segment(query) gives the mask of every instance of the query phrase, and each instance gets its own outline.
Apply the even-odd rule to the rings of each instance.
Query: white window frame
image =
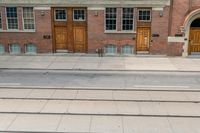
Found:
[[[125,31],[130,32],[135,30],[135,19],[134,12],[134,8],[131,9],[133,9],[133,29],[131,30],[123,30],[123,9],[126,8],[130,8],[132,7],[123,7],[125,8],[120,8],[122,9],[121,12],[121,31],[127,32]]]
[[[87,18],[86,13],[86,9],[80,8],[76,8],[74,9],[73,10],[73,21],[86,21],[86,16]],[[84,10],[84,19],[80,20],[78,18],[78,20],[74,18],[74,11],[76,10]]]
[[[8,31],[18,31],[19,29],[19,25],[18,12],[18,7],[14,6],[6,6],[5,8],[6,22],[6,27]],[[7,12],[7,8],[9,8],[10,7],[15,7],[17,10],[16,9],[17,13],[17,25],[18,23],[17,28],[18,29],[9,29],[8,22]]]
[[[65,8],[55,8],[54,11],[54,21],[59,22],[63,22],[67,21],[68,16],[67,13],[67,9]],[[66,19],[56,19],[56,10],[65,10],[66,14]]]
[[[152,18],[152,10],[150,9],[138,9],[137,15],[139,23],[140,22],[151,22]],[[150,11],[150,20],[140,20],[139,17],[139,12],[141,11]]]
[[[23,30],[26,31],[35,31],[36,30],[36,26],[35,15],[34,7],[27,7],[28,8],[33,8],[33,13],[34,25],[34,29],[25,29],[24,22],[24,15],[23,17],[24,12],[24,8],[26,8],[26,7],[22,7],[22,18]]]
[[[117,30],[118,24],[117,26],[118,22],[118,8],[116,7],[106,7],[104,11],[104,31],[110,33],[117,32]],[[108,8],[116,8],[116,25],[115,30],[107,30],[106,27],[106,19],[107,21],[106,16],[106,9]]]
[[[129,44],[124,44],[126,45],[122,45],[121,50],[121,54],[126,55],[133,55],[134,53],[134,46]],[[132,47],[131,52],[132,53],[124,53],[123,51],[124,46],[125,47],[128,46]]]

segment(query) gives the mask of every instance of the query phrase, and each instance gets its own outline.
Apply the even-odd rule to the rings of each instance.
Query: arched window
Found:
[[[27,44],[25,48],[26,49],[26,53],[30,54],[34,54],[37,53],[37,48],[35,44]]]
[[[0,44],[0,54],[4,54],[5,52],[5,48],[3,44]]]
[[[117,46],[113,44],[109,44],[105,46],[104,50],[105,54],[117,54]]]
[[[122,46],[122,52],[121,50],[122,54],[128,55],[133,54],[133,46],[128,44]]]
[[[21,48],[19,44],[10,44],[9,47],[9,52],[12,54],[20,54],[21,52]]]

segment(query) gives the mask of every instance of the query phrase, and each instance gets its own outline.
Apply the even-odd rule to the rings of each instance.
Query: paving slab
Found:
[[[44,106],[47,102],[46,100],[18,100],[20,103],[19,107],[18,105],[17,108],[13,111],[16,112],[31,112],[38,113],[42,111],[40,110],[42,110]]]
[[[65,115],[67,116],[63,116],[57,129],[58,132],[76,132],[89,133],[90,131],[91,120],[91,116],[87,115],[89,116],[73,115],[75,116],[69,115]]]
[[[48,98],[52,97],[53,93],[54,95],[55,90],[53,89],[46,89],[48,90],[42,89],[35,89],[26,97],[29,98]]]
[[[58,100],[51,100],[49,101],[48,101],[42,109],[41,112],[44,113],[53,113],[51,112],[58,113],[67,113],[68,108],[71,101],[62,100],[64,101]]]
[[[95,99],[102,100],[100,99],[104,100],[104,99],[108,100],[112,100],[113,98],[112,93],[114,92],[110,91],[98,90],[79,90],[77,94],[76,99]]]
[[[148,92],[146,91],[147,92],[143,91],[113,91],[113,98],[116,100],[151,100],[151,98]]]
[[[139,108],[139,103],[135,102],[115,102],[117,107],[118,114],[124,114],[128,115],[132,114],[137,115],[141,114],[140,107]]]
[[[175,133],[200,133],[200,129],[199,124],[200,122],[200,118],[168,118],[170,123],[171,123],[171,127],[172,127]]]
[[[198,103],[162,103],[162,106],[165,108],[169,115],[174,115],[189,116],[200,116],[200,104]]]
[[[163,106],[163,104],[159,102],[140,102],[139,104],[138,102],[140,109],[140,113],[143,115],[147,115],[145,114],[152,115],[168,115],[168,113],[165,108],[165,106]]]
[[[31,89],[0,89],[0,97],[3,98],[24,98],[33,90]]]
[[[148,117],[123,117],[124,133],[175,133],[171,127],[167,119],[168,118],[164,118]],[[180,133],[182,132],[178,132],[176,133]]]
[[[51,97],[51,98],[62,99],[75,99],[77,94],[78,90],[56,90],[52,96]]]
[[[22,100],[16,100],[6,99],[2,99],[4,100],[0,100],[0,111],[3,112],[14,112],[12,111],[16,110],[16,108],[22,103],[20,101]]]
[[[8,129],[10,131],[22,131],[31,132],[44,132],[42,131],[49,132],[56,132],[56,130],[59,124],[61,117],[62,116],[54,115],[33,115],[19,114],[16,119],[11,125]]]
[[[92,116],[92,120],[90,132],[95,133],[123,133],[122,117],[116,117],[100,116]]]
[[[18,116],[15,114],[0,114],[0,131],[3,130],[7,130],[7,129],[12,123],[16,118]]]
[[[164,91],[166,92],[156,91],[158,92],[154,91],[150,91],[152,92],[149,92],[149,94],[152,100],[156,100],[167,101],[189,101],[188,97],[184,94],[186,93],[180,92],[170,92]]]

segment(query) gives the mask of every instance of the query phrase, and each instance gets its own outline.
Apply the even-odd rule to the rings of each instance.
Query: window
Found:
[[[10,49],[9,50],[11,54],[17,54],[21,53],[21,49],[19,44],[10,44]]]
[[[0,29],[2,29],[2,20],[1,11],[0,14]]]
[[[8,28],[9,29],[18,29],[18,23],[17,12],[17,8],[15,7],[8,7],[6,8],[7,18],[7,22],[8,26],[7,24]]]
[[[106,12],[105,16],[106,18],[106,30],[116,30],[117,20],[117,8],[106,8]]]
[[[35,44],[27,44],[26,47],[26,53],[37,53],[37,48]]]
[[[34,18],[34,16],[33,7],[24,7],[23,10],[23,19],[24,29],[27,30],[31,30],[35,29]]]
[[[5,48],[3,44],[0,44],[0,54],[6,53],[5,52]]]
[[[73,14],[73,20],[76,21],[85,21],[86,17],[85,10],[83,9],[74,9]]]
[[[133,30],[133,8],[123,8],[122,19],[122,30]]]
[[[133,54],[133,46],[128,44],[127,44],[123,46],[122,47],[122,54],[128,55]]]
[[[151,19],[151,11],[148,9],[140,9],[139,12],[139,21],[150,21]]]
[[[67,19],[67,14],[66,9],[56,9],[55,12],[55,20],[58,21],[66,21]]]
[[[105,46],[105,53],[108,54],[116,54],[117,52],[117,46],[112,44],[109,44]]]

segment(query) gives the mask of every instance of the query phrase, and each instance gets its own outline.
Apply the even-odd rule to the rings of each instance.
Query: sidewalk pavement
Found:
[[[175,57],[153,56],[142,56],[120,57],[98,57],[94,55],[95,56],[79,56],[55,55],[51,54],[53,55],[39,55],[25,56],[1,55],[0,58],[0,69],[31,69],[58,70],[83,70],[106,71],[118,70],[122,71],[200,71],[200,58],[191,58]]]

